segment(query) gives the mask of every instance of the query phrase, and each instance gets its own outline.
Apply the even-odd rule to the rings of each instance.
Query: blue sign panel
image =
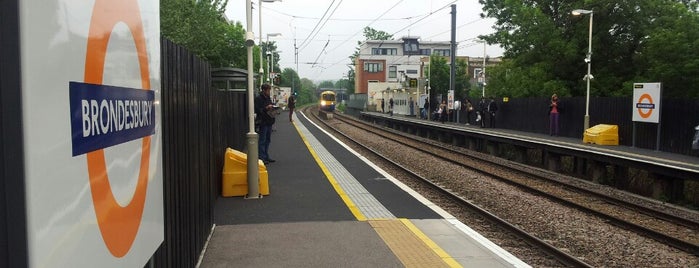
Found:
[[[155,134],[155,120],[154,91],[140,89],[103,85],[90,84],[77,82],[70,82],[69,88],[70,101],[72,140],[72,155],[76,156]]]

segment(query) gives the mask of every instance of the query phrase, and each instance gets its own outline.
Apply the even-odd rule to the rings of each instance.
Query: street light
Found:
[[[281,0],[258,0],[258,5],[259,17],[258,15],[259,23],[259,35],[260,55],[260,65],[259,69],[260,79],[260,84],[262,84],[262,79],[264,76],[263,60],[262,47],[261,48],[262,42],[262,10],[261,12],[262,6],[262,2],[269,3],[277,2],[277,1],[281,2]]]
[[[576,9],[571,12],[571,14],[576,16],[581,15],[590,14],[589,24],[588,51],[585,60],[587,64],[587,73],[584,78],[587,84],[586,93],[586,107],[584,121],[584,130],[589,129],[589,114],[590,84],[590,80],[594,78],[591,74],[591,58],[592,50],[591,52],[592,36],[593,14],[593,10]]]
[[[247,171],[248,193],[245,198],[248,199],[255,199],[260,198],[259,189],[258,155],[258,144],[259,138],[254,128],[255,113],[254,112],[253,57],[254,35],[252,31],[252,4],[250,1],[246,1],[246,21],[247,25],[246,34],[247,60],[248,104],[248,115],[249,131],[246,136],[248,149],[247,158]]]
[[[268,49],[267,54],[270,55],[272,64],[270,65],[268,61],[268,75],[267,80],[269,83],[271,79],[272,80],[270,77],[273,71],[274,71],[273,66],[273,59],[274,55],[273,52],[269,51],[270,47],[269,46],[269,39],[270,35],[272,37],[282,36],[282,34],[280,33],[269,33],[265,36],[267,36],[266,44],[267,48]],[[261,66],[262,68],[262,63]]]

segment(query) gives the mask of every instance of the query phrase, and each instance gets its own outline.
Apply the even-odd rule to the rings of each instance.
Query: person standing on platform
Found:
[[[441,122],[444,124],[448,116],[447,111],[447,107],[446,100],[442,100],[442,101],[439,107],[439,111],[441,111],[440,115],[439,116]]]
[[[410,116],[411,116],[415,115],[414,111],[414,107],[415,105],[412,99],[412,98],[411,96],[409,100],[409,104]]]
[[[466,125],[470,125],[470,120],[472,111],[474,110],[473,105],[468,98],[465,98],[464,101],[464,106],[463,106],[466,111]]]
[[[485,127],[485,112],[487,108],[486,99],[483,97],[482,96],[478,104],[477,111],[477,117],[476,121],[479,122],[480,122],[480,127],[483,128]]]
[[[292,122],[293,122],[292,116],[294,112],[295,106],[295,98],[294,94],[291,94],[288,99],[287,102],[287,106],[289,109],[289,121]]]
[[[389,111],[391,117],[393,115],[393,111],[394,103],[393,98],[390,98],[389,101]]]
[[[497,105],[494,99],[495,98],[491,96],[490,99],[488,106],[488,110],[490,121],[490,128],[494,128],[494,125],[496,117],[496,113],[498,109]]]
[[[269,84],[263,84],[261,87],[261,92],[255,99],[254,106],[256,114],[256,120],[259,124],[259,139],[258,148],[259,158],[266,164],[276,161],[269,157],[269,146],[271,142],[272,127],[275,122],[275,116],[274,106],[270,97],[270,92],[271,88]]]
[[[381,112],[384,113],[385,113],[385,102],[383,98],[381,100],[381,109],[382,107]]]
[[[423,108],[422,115],[423,119],[428,119],[428,116],[430,116],[430,109],[429,98],[426,98],[424,103]]]
[[[557,94],[553,94],[550,101],[549,108],[550,130],[550,136],[558,136],[559,132],[559,120],[560,108],[558,99]]]

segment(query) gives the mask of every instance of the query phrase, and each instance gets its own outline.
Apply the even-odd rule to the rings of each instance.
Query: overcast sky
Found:
[[[404,36],[418,36],[423,41],[450,41],[451,4],[455,4],[457,10],[456,26],[457,56],[483,57],[484,49],[483,44],[474,42],[478,35],[493,33],[493,19],[481,19],[479,15],[483,9],[477,0],[293,0],[283,0],[282,2],[262,3],[262,38],[265,42],[269,33],[279,33],[283,36],[269,38],[277,43],[281,60],[279,64],[282,69],[289,68],[297,70],[300,77],[318,82],[326,80],[337,80],[346,76],[350,62],[348,57],[353,54],[357,46],[357,41],[364,41],[363,28],[367,26],[393,35],[396,40]],[[229,19],[241,22],[246,29],[245,1],[237,0],[229,0],[226,13]],[[257,44],[260,37],[258,0],[253,0],[253,29]],[[488,56],[497,57],[503,55],[503,49],[498,46],[487,46],[484,51]],[[298,47],[298,70],[294,57],[294,47]],[[255,66],[253,70],[258,71],[259,66]]]

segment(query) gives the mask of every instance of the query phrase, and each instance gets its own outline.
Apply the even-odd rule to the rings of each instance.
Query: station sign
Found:
[[[634,83],[633,93],[632,120],[636,122],[640,122],[659,123],[660,119],[661,97],[661,83]]]
[[[159,2],[143,0],[89,0],[83,1],[48,0],[44,1],[22,1],[19,12],[21,84],[26,199],[28,259],[30,267],[144,267],[164,240],[164,231],[160,62],[160,33]]]

